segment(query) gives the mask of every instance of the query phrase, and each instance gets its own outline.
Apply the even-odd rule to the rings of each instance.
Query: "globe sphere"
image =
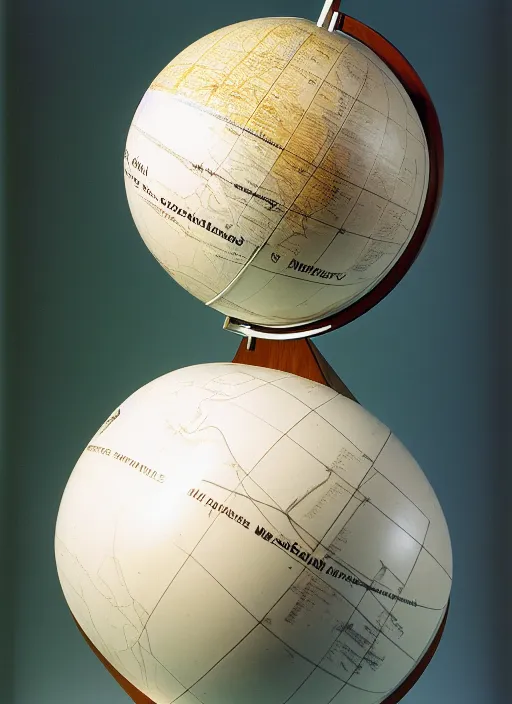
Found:
[[[353,38],[318,27],[304,18],[269,18],[245,21],[214,31],[182,51],[155,79],[140,102],[129,130],[124,158],[124,177],[130,210],[139,233],[157,260],[181,286],[205,303],[227,315],[255,324],[283,327],[319,320],[346,307],[374,288],[398,261],[415,231],[424,206],[429,177],[429,155],[422,124],[407,92],[394,74],[371,50]]]
[[[414,669],[434,637],[445,614],[451,583],[452,561],[449,535],[441,508],[422,470],[392,433],[361,406],[324,386],[284,372],[230,363],[197,365],[169,373],[134,392],[103,424],[79,458],[63,494],[56,525],[55,552],[60,583],[73,616],[98,650],[121,674],[156,703],[217,704],[378,704]]]

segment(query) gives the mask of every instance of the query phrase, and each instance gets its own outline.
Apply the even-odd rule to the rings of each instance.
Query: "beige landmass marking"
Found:
[[[413,234],[422,211],[428,183],[429,164],[425,136],[411,100],[397,78],[368,48],[338,33],[330,33],[309,21],[289,17],[247,21],[218,30],[187,47],[157,76],[141,102],[128,137],[127,148],[149,169],[145,184],[156,194],[155,203],[139,197],[134,180],[125,176],[133,217],[148,247],[174,278],[200,299],[223,312],[260,324],[293,324],[318,319],[350,304],[376,285],[400,257]],[[227,239],[219,240],[190,220],[148,216],[148,210],[165,209],[168,199],[229,235],[244,239],[243,251]],[[212,254],[197,256],[201,247]],[[164,145],[160,152],[150,141]]]

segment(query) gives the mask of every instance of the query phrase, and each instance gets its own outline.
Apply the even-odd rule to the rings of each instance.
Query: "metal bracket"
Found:
[[[331,324],[324,325],[316,329],[309,329],[306,331],[289,331],[288,333],[286,328],[276,328],[275,332],[262,331],[255,329],[248,323],[233,319],[227,316],[223,325],[223,329],[247,338],[248,340],[248,349],[251,349],[255,341],[254,338],[274,340],[286,340],[299,339],[317,335],[328,331],[332,328]]]
[[[330,32],[334,31],[340,16],[340,8],[341,0],[325,0],[325,2],[316,25],[326,29]]]

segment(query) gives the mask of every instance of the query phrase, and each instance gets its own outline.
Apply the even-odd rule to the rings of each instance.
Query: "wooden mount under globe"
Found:
[[[355,398],[312,342],[307,339],[290,340],[286,341],[258,339],[249,347],[246,341],[242,340],[233,360],[234,363],[265,367],[292,373],[330,387],[339,393],[355,401]],[[393,693],[384,700],[381,704],[397,704],[411,689],[425,670],[437,649],[444,630],[448,612],[447,610],[441,625],[429,647],[415,668]],[[135,704],[155,704],[155,702],[140,691],[125,678],[109,663],[92,643],[75,620],[76,625],[90,648]]]

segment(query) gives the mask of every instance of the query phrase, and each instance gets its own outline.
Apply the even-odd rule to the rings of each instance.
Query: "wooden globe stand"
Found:
[[[241,342],[233,360],[234,363],[265,367],[291,373],[330,387],[339,393],[355,401],[355,398],[312,342],[308,339],[286,340],[288,341],[263,339],[253,340],[250,345],[244,338]],[[429,647],[414,669],[395,691],[384,700],[381,704],[396,704],[409,692],[427,667],[438,647],[445,626],[448,610],[447,610],[441,625]],[[90,648],[135,704],[156,704],[152,700],[140,691],[118,672],[98,650],[75,621],[78,628]]]
[[[340,12],[340,0],[326,0],[317,24],[331,31],[340,30],[370,48],[396,75],[409,95],[421,121],[426,137],[429,156],[429,181],[423,211],[415,230],[404,252],[388,273],[374,288],[350,305],[325,319],[282,328],[257,325],[227,317],[224,328],[248,338],[242,340],[233,360],[237,363],[265,367],[291,373],[330,387],[339,393],[355,401],[356,399],[311,341],[311,337],[336,329],[362,315],[386,296],[399,282],[408,270],[421,250],[437,210],[443,179],[443,150],[441,130],[435,109],[428,93],[419,76],[401,53],[382,36],[362,23]],[[396,704],[410,691],[425,670],[437,649],[443,633],[448,613],[448,609],[434,638],[416,666],[382,704]],[[92,643],[75,620],[76,625],[90,648],[135,704],[156,704],[116,670]]]

